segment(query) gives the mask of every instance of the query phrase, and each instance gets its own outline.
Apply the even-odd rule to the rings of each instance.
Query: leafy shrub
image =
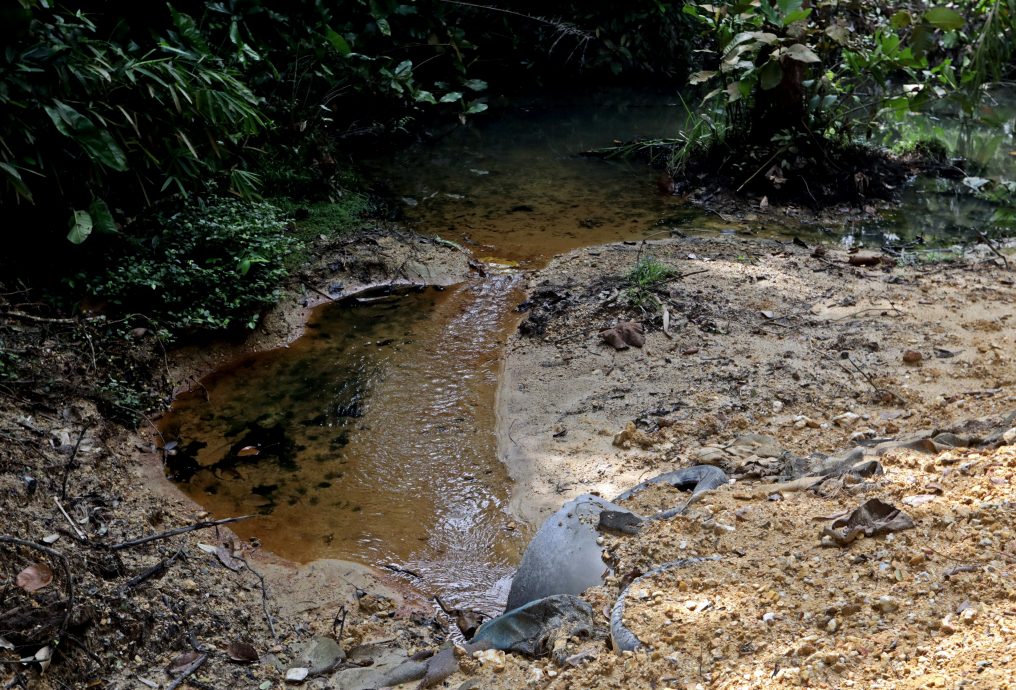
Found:
[[[251,194],[253,181],[235,166],[245,139],[268,126],[257,99],[235,71],[211,51],[191,17],[170,8],[150,8],[148,21],[135,26],[113,13],[101,15],[69,10],[42,0],[21,0],[19,9],[8,6],[0,14],[5,50],[0,56],[0,96],[6,104],[0,122],[0,171],[5,199],[36,205],[41,214],[52,209],[81,208],[72,217],[71,242],[81,243],[93,229],[115,231],[109,207],[122,204],[131,211],[167,192],[189,192],[219,180],[237,194]]]
[[[221,198],[213,198],[206,203],[192,202],[171,215],[157,214],[137,228],[138,234],[119,250],[118,255],[101,275],[79,276],[87,292],[123,313],[137,312],[163,323],[173,331],[217,330],[240,327],[253,328],[262,312],[278,300],[280,283],[287,273],[283,263],[287,253],[295,249],[298,243],[288,235],[279,210],[266,202],[251,203]]]
[[[768,142],[780,131],[845,141],[862,129],[872,127],[876,116],[885,111],[905,112],[921,107],[958,86],[954,60],[943,51],[966,21],[956,10],[940,7],[914,14],[901,10],[890,18],[870,17],[868,26],[859,29],[847,10],[824,6],[806,7],[802,0],[727,0],[712,5],[686,4],[685,12],[698,19],[707,37],[711,67],[692,75],[689,81],[713,86],[703,101],[719,100],[723,104],[730,127],[755,142]]]

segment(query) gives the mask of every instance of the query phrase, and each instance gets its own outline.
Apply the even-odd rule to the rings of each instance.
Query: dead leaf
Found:
[[[51,569],[48,565],[41,563],[35,563],[22,570],[17,576],[15,584],[26,592],[30,594],[44,588],[53,582],[53,573]]]
[[[764,196],[761,200],[759,204],[760,209],[766,209],[769,205],[768,197]]]
[[[235,572],[242,570],[246,566],[243,562],[233,557],[232,552],[223,546],[218,546],[214,552],[217,558],[223,566]]]
[[[853,266],[877,266],[881,261],[881,257],[873,254],[856,254],[848,258],[848,263]]]
[[[176,676],[183,671],[202,655],[195,651],[189,651],[178,655],[169,665],[166,669],[167,674]]]
[[[0,635],[0,649],[7,650],[15,650],[15,645],[5,638]]]
[[[255,456],[259,455],[260,451],[256,446],[245,446],[237,451],[237,457],[248,457]]]
[[[604,342],[619,350],[627,349],[630,346],[641,348],[645,342],[644,330],[642,325],[635,322],[627,321],[621,322],[611,328],[600,331],[600,335]]]
[[[770,320],[776,318],[775,312],[764,310],[759,313],[763,316],[763,317]]]
[[[37,651],[34,657],[36,662],[40,663],[41,673],[45,673],[51,663],[53,651],[52,646],[45,646]]]
[[[226,651],[231,660],[240,663],[253,663],[257,661],[259,657],[254,647],[247,643],[240,641],[233,641],[228,646]]]
[[[824,529],[822,535],[827,536],[837,545],[842,547],[850,544],[863,533],[867,537],[905,530],[915,527],[914,520],[894,506],[875,498],[867,501],[863,505],[851,512],[849,516],[837,519],[831,526]]]

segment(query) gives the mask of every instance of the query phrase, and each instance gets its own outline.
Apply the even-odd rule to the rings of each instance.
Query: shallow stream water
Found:
[[[376,161],[377,171],[404,200],[408,224],[421,233],[459,242],[492,267],[487,276],[441,291],[433,289],[318,309],[305,335],[287,348],[255,355],[204,379],[200,388],[180,397],[161,425],[168,438],[179,439],[173,464],[181,488],[217,516],[257,512],[259,518],[235,525],[241,536],[257,536],[267,549],[298,562],[327,557],[396,566],[419,575],[418,584],[455,602],[494,613],[503,605],[510,577],[530,534],[529,526],[516,524],[506,510],[511,483],[496,451],[495,394],[503,342],[516,326],[521,270],[542,266],[552,255],[578,247],[657,235],[675,224],[713,222],[655,190],[656,173],[639,163],[608,162],[575,154],[623,138],[670,135],[678,125],[679,107],[661,96],[625,96],[615,104],[596,100],[521,110],[488,125],[460,130],[437,144],[410,149],[394,160]]]
[[[516,524],[506,511],[511,483],[497,455],[495,395],[503,343],[517,323],[520,271],[540,267],[553,255],[582,246],[665,235],[671,227],[690,226],[701,232],[731,231],[722,219],[701,213],[656,191],[656,174],[641,163],[584,158],[575,153],[640,136],[671,137],[679,126],[683,107],[664,95],[628,94],[519,109],[496,120],[457,131],[435,144],[413,148],[392,160],[374,161],[374,174],[387,180],[405,205],[407,223],[420,233],[457,241],[494,268],[488,275],[442,291],[432,289],[320,308],[303,336],[288,348],[255,355],[206,378],[199,389],[180,397],[161,425],[168,438],[178,439],[174,467],[180,487],[217,517],[253,512],[260,517],[234,526],[241,537],[257,536],[268,550],[297,561],[337,558],[397,567],[415,574],[417,585],[454,603],[496,614],[504,604],[509,580],[532,528]],[[913,233],[899,224],[850,229],[850,238]],[[900,214],[912,226],[915,215]]]

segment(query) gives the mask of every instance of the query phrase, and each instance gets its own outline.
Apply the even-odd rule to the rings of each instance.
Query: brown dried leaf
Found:
[[[258,655],[253,646],[241,641],[234,641],[229,644],[226,651],[229,657],[232,661],[240,663],[255,663],[258,659]]]
[[[624,321],[611,328],[600,331],[600,335],[603,340],[617,350],[621,350],[626,349],[630,346],[641,348],[645,342],[644,330],[642,325],[638,323],[630,321]]]
[[[169,665],[166,669],[167,674],[172,675],[176,675],[180,673],[201,656],[201,654],[195,651],[189,651],[178,655]]]
[[[848,260],[849,264],[853,266],[877,266],[881,261],[881,257],[876,255],[866,254],[855,254],[857,255],[850,256]]]
[[[17,576],[15,584],[26,592],[30,594],[44,588],[53,582],[53,573],[50,567],[43,563],[35,563],[22,570]]]
[[[246,565],[241,561],[235,558],[234,558],[230,550],[223,546],[220,546],[215,549],[214,553],[221,564],[232,571],[237,572],[243,569]]]
[[[260,453],[259,449],[255,446],[245,446],[237,451],[237,457],[247,457],[256,456]]]

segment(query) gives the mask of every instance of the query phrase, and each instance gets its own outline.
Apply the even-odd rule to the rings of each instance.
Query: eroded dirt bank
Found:
[[[150,425],[132,433],[74,392],[72,376],[100,376],[107,358],[73,348],[75,321],[20,318],[3,326],[30,350],[46,348],[37,365],[46,384],[34,399],[0,395],[0,532],[7,541],[0,541],[0,647],[6,659],[26,659],[0,666],[0,685],[6,688],[281,687],[290,668],[305,669],[307,683],[337,682],[372,688],[386,672],[406,661],[406,649],[437,646],[447,637],[447,625],[437,622],[433,605],[406,585],[406,579],[353,563],[325,559],[299,567],[264,552],[255,540],[238,540],[226,525],[168,536],[168,530],[197,525],[209,517],[164,478],[159,438]],[[367,231],[316,248],[307,269],[292,280],[288,293],[254,334],[240,342],[184,348],[168,354],[146,342],[128,347],[153,350],[154,376],[165,376],[167,390],[187,389],[213,368],[249,352],[284,345],[300,335],[310,309],[373,287],[408,285],[449,285],[466,279],[470,259],[454,247],[409,233]],[[43,586],[37,589],[23,572],[40,573]],[[135,544],[131,541],[155,534],[160,538]]]

